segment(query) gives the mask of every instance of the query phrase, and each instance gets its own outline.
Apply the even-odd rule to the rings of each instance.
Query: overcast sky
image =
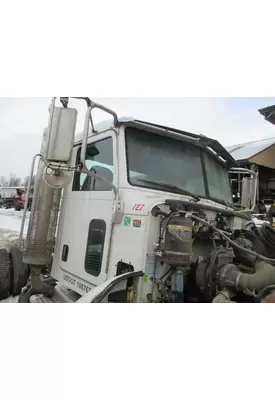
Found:
[[[264,120],[257,110],[262,107],[275,104],[275,98],[152,98],[126,99],[111,98],[107,99],[93,99],[115,110],[119,116],[132,116],[138,119],[154,122],[196,133],[201,133],[218,140],[225,146],[275,136],[275,127]],[[23,178],[29,174],[32,156],[40,150],[41,135],[48,122],[48,108],[51,98],[0,98],[0,176],[9,176],[11,172]],[[80,108],[78,131],[82,130],[83,119],[85,107],[82,103],[76,101],[71,104]],[[96,113],[94,118],[98,121],[106,118],[106,114]]]

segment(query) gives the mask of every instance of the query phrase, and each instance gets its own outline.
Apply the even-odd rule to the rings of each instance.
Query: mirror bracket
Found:
[[[251,194],[252,201],[252,205],[251,206],[244,209],[240,210],[240,212],[245,213],[253,213],[255,209],[256,205],[257,197],[258,184],[259,174],[258,172],[255,172],[246,168],[241,168],[237,167],[235,168],[231,168],[228,173],[235,174],[241,174],[245,175],[249,174],[253,183],[253,190]]]

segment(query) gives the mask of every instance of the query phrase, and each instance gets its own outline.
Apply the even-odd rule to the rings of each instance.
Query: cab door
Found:
[[[74,179],[70,188],[67,188],[64,194],[64,204],[65,210],[63,222],[63,229],[60,241],[60,252],[59,256],[61,269],[65,272],[90,284],[98,285],[105,281],[107,272],[112,230],[112,215],[115,196],[113,191],[107,183],[89,177],[85,174],[75,173]],[[113,183],[117,186],[117,150],[116,135],[112,130],[92,137],[88,142],[86,161],[86,166],[93,172]],[[76,164],[80,164],[80,157],[81,147],[76,148]]]

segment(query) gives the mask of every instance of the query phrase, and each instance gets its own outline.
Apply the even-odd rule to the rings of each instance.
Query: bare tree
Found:
[[[11,187],[16,187],[21,185],[21,178],[17,177],[15,174],[11,174],[10,176],[9,185]]]
[[[6,177],[2,176],[0,178],[0,186],[5,187],[7,187],[9,183]]]
[[[24,181],[24,186],[27,187],[29,182],[29,176],[25,178]],[[31,182],[31,186],[34,186],[35,181],[36,177],[37,176],[33,176]]]

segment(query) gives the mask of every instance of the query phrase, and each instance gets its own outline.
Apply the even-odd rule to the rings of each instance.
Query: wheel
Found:
[[[17,248],[11,248],[10,252],[11,264],[11,273],[12,277],[11,282],[11,287],[10,291],[11,295],[16,296],[20,294],[23,287],[25,287],[28,281],[29,275],[29,270],[27,265],[22,262],[23,255],[21,251]]]
[[[3,300],[8,298],[9,297],[10,283],[10,272],[11,266],[10,257],[8,251],[5,249],[0,249],[0,300]]]

